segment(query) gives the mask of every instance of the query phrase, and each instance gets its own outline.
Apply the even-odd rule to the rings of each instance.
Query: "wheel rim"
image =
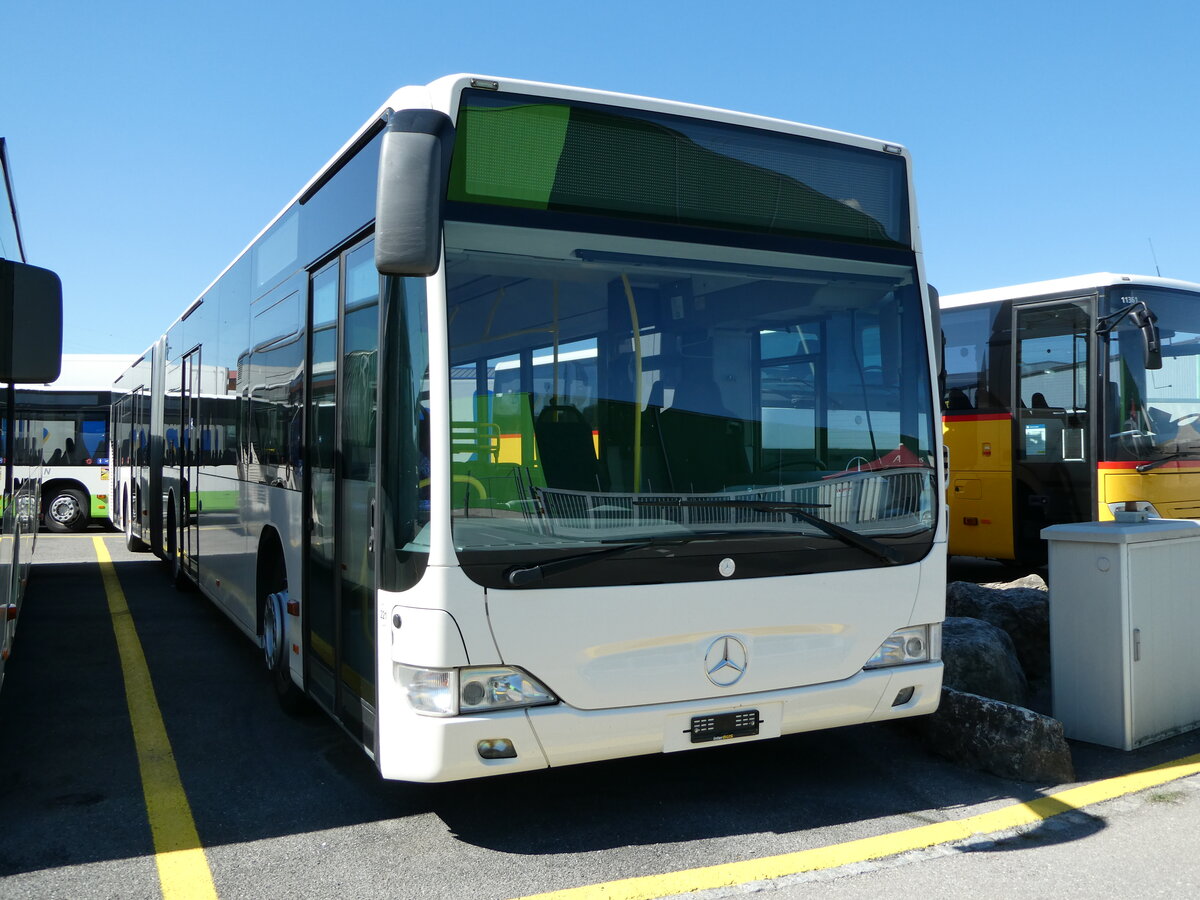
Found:
[[[51,518],[56,522],[63,525],[69,525],[78,520],[81,510],[76,498],[69,495],[58,495],[51,503],[48,510]]]

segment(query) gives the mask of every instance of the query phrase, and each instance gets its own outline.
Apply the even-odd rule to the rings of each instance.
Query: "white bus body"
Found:
[[[940,696],[945,550],[931,324],[906,150],[892,144],[752,115],[561,86],[461,75],[398,91],[120,380],[114,403],[114,519],[134,548],[147,547],[171,562],[180,581],[193,582],[259,644],[285,706],[311,697],[360,742],[387,779],[446,781],[640,754],[697,748],[932,712]],[[398,170],[433,172],[432,181],[403,181]]]

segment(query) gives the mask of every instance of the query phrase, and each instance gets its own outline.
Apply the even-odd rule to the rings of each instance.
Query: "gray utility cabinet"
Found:
[[[1049,541],[1050,623],[1053,711],[1069,738],[1130,750],[1200,726],[1200,521],[1151,519],[1140,522],[1098,522],[1051,526],[1041,533]]]

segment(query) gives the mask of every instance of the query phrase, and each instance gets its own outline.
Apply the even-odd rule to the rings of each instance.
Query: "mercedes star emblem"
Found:
[[[725,635],[714,640],[708,649],[705,658],[705,671],[710,682],[719,687],[728,687],[739,681],[745,673],[749,655],[743,643],[732,635]]]

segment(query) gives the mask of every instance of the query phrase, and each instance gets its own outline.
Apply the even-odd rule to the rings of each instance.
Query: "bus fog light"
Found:
[[[509,739],[500,738],[479,741],[477,747],[478,755],[483,759],[508,759],[517,757],[515,746]]]
[[[941,628],[940,624],[915,626],[899,629],[887,638],[865,665],[864,670],[931,661],[940,658],[941,646]]]
[[[909,686],[900,690],[897,694],[891,705],[895,707],[901,706],[909,702],[913,697],[915,690],[914,686]]]

